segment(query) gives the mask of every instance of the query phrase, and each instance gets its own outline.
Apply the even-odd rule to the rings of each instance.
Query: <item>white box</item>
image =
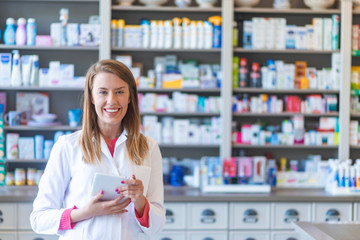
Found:
[[[85,46],[97,46],[100,44],[100,40],[101,30],[100,24],[80,24],[80,37],[79,39],[80,45]]]
[[[71,84],[74,79],[74,64],[60,64],[60,76],[59,83],[60,85],[67,86],[71,85]]]
[[[332,48],[331,44],[332,40],[332,19],[330,18],[323,18],[323,50],[331,50]]]
[[[323,19],[321,18],[313,18],[314,34],[314,49],[317,50],[322,50],[323,48]]]
[[[78,46],[79,44],[80,26],[78,23],[70,23],[68,24],[67,25],[66,31],[67,35],[67,46]]]
[[[50,61],[49,64],[49,72],[48,81],[49,85],[58,85],[60,80],[60,61]]]
[[[175,119],[174,122],[174,130],[173,134],[174,138],[174,144],[187,144],[188,142],[189,128],[189,124],[190,126],[189,120],[183,119]]]
[[[10,86],[11,78],[12,57],[11,53],[0,53],[0,86]]]
[[[19,159],[34,159],[34,138],[32,137],[20,137],[18,142],[19,152]]]
[[[53,46],[60,46],[61,36],[61,24],[59,23],[51,23],[50,26],[50,35],[52,39],[52,42]]]

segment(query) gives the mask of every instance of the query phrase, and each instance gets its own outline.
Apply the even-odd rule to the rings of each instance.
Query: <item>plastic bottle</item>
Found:
[[[240,58],[239,76],[239,87],[242,88],[247,86],[248,84],[248,76],[247,59],[245,58]]]
[[[5,45],[15,45],[16,42],[15,41],[16,31],[15,22],[14,18],[7,18],[6,23],[6,28],[4,32],[4,41]]]
[[[253,62],[252,65],[252,71],[250,73],[250,77],[249,86],[255,88],[261,88],[261,79],[260,68],[260,64],[256,62]]]
[[[213,36],[212,38],[213,32],[213,25],[208,21],[204,21],[204,48],[207,49],[211,49],[212,47],[212,42]]]
[[[196,49],[197,45],[197,40],[198,42],[197,35],[197,25],[196,21],[191,21],[189,26],[190,34],[190,49]]]
[[[13,58],[12,65],[11,82],[11,86],[21,86],[22,82],[21,74],[20,63],[20,55],[18,50],[13,50]]]
[[[190,31],[189,27],[190,21],[188,18],[183,18],[182,21],[182,31],[183,35],[182,33],[183,38],[182,42],[182,46],[184,49],[188,49],[190,46]]]
[[[157,26],[158,31],[157,48],[164,48],[165,31],[164,25],[164,21],[160,20],[159,19]]]
[[[26,29],[26,34],[27,34],[26,38],[27,40],[26,45],[30,46],[34,46],[37,34],[37,26],[36,22],[34,18],[29,18],[27,22]]]
[[[204,29],[204,25],[203,21],[197,21],[197,49],[203,49],[204,47],[204,40],[205,34]]]
[[[21,46],[26,45],[26,19],[24,18],[19,18],[17,21],[17,26],[18,24],[16,31],[16,45],[20,45]]]
[[[156,20],[151,20],[150,23],[150,48],[157,48],[158,35],[157,31],[158,32],[157,24],[158,24]]]
[[[39,84],[39,56],[37,55],[33,55],[32,58],[32,65],[31,70],[30,85],[33,86],[38,86]]]
[[[213,25],[213,48],[221,48],[222,31],[222,27],[221,24],[222,20],[221,16],[213,16],[209,18],[209,20]]]
[[[60,42],[60,46],[66,46],[67,44],[67,32],[66,30],[68,22],[69,14],[69,9],[65,8],[61,8],[59,13],[60,15],[59,19],[61,23],[61,33]]]
[[[118,23],[116,19],[112,19],[111,22],[111,46],[113,47],[117,47],[117,25]]]
[[[163,74],[164,70],[163,72],[163,66],[161,64],[157,64],[155,68],[155,87],[158,88],[162,88]]]
[[[267,181],[265,182],[271,186],[276,186],[277,177],[276,179],[277,172],[277,168],[276,163],[274,159],[270,159],[269,158],[266,172],[267,174]]]
[[[165,30],[164,39],[164,48],[168,49],[173,47],[173,30],[172,21],[168,20],[167,20],[165,21],[164,22],[164,32]]]
[[[268,83],[268,89],[275,89],[277,85],[276,84],[276,73],[275,64],[274,60],[270,59],[267,62],[269,71],[268,74],[267,85]]]
[[[143,19],[142,18],[140,26],[141,24],[142,38],[142,47],[145,48],[149,48],[150,44],[150,24],[149,20],[145,19]]]
[[[119,19],[117,23],[117,47],[123,47],[124,43],[123,37],[124,33],[122,32],[124,32],[125,20],[123,19]]]
[[[180,49],[182,46],[182,36],[181,19],[179,18],[173,18],[173,47],[176,49]]]

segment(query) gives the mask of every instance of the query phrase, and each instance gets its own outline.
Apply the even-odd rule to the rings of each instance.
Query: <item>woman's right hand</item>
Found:
[[[113,214],[120,214],[125,213],[129,210],[124,209],[130,204],[131,201],[127,199],[122,202],[121,201],[123,200],[124,196],[120,195],[120,196],[113,200],[105,201],[100,201],[100,200],[103,195],[103,191],[102,191],[96,195],[90,199],[90,200],[83,208],[79,209],[75,209],[71,211],[71,223],[75,223],[84,220],[97,216]]]

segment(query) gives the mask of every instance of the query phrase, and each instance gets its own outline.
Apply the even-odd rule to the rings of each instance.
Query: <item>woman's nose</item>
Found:
[[[109,93],[107,99],[108,102],[114,102],[115,100],[115,94],[111,93]]]

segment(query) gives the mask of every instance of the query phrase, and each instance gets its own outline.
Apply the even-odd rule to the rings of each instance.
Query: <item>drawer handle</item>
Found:
[[[205,209],[201,214],[202,215],[201,222],[204,223],[214,223],[216,222],[215,213],[213,210],[209,209]]]
[[[290,209],[286,211],[285,214],[286,218],[285,216],[284,222],[289,223],[296,221],[299,221],[299,216],[298,218],[299,214],[298,211],[294,209]]]
[[[255,238],[249,237],[251,238],[247,238],[244,240],[257,240]]]
[[[297,240],[297,238],[291,237],[290,237],[285,240]]]
[[[172,223],[176,222],[175,221],[174,214],[171,210],[167,209],[166,210],[166,222],[167,224]]]
[[[328,221],[340,221],[340,212],[338,210],[334,209],[329,209],[326,213],[326,217],[325,221],[327,222]]]
[[[205,238],[202,239],[204,240],[214,240],[214,239],[209,237],[205,237]]]
[[[171,238],[165,237],[163,238],[160,239],[162,240],[173,240]]]
[[[248,223],[256,223],[258,221],[257,214],[258,216],[257,212],[253,209],[247,209],[244,213],[245,218],[244,216],[243,221],[243,222]]]
[[[38,238],[32,239],[35,240],[44,240],[46,239],[42,238],[36,237]]]
[[[0,211],[0,224],[4,222],[4,220],[2,216],[3,216],[3,214],[1,210]],[[0,238],[0,240],[1,240],[1,239]]]

